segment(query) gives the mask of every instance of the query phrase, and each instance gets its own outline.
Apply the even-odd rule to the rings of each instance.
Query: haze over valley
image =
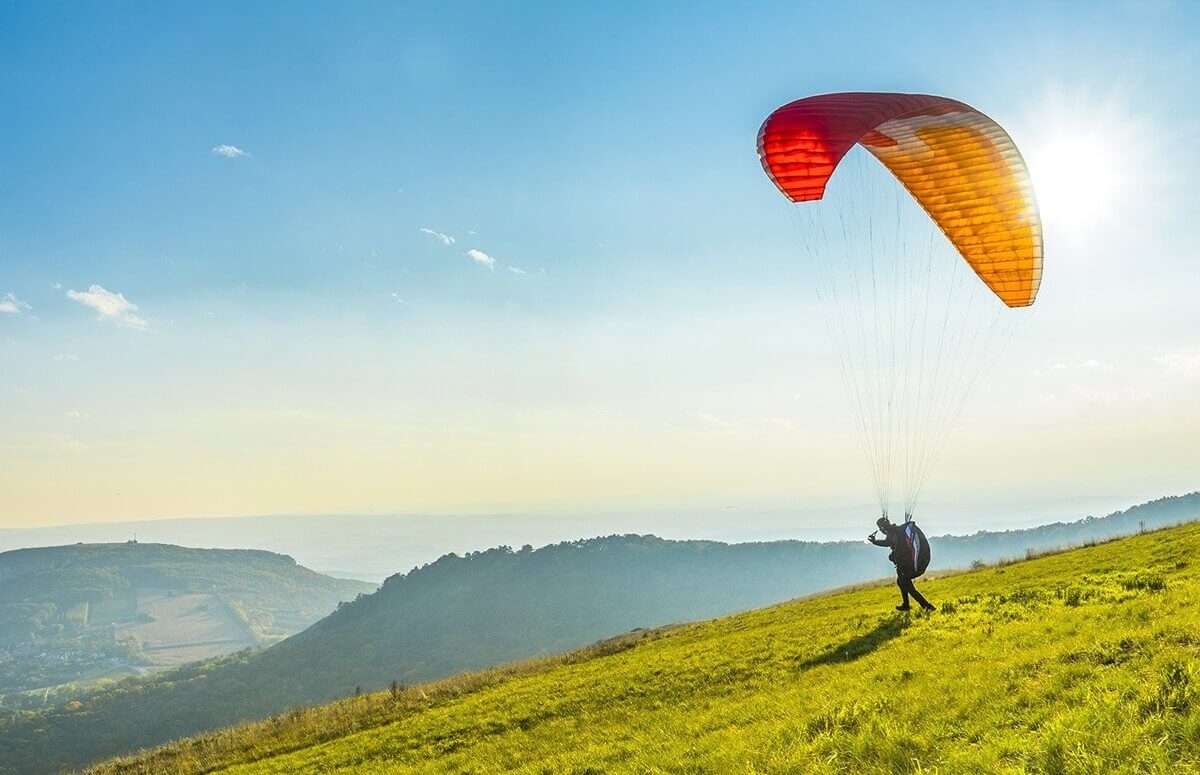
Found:
[[[712,540],[730,543],[783,540],[821,541],[856,540],[870,530],[875,517],[871,503],[849,506],[741,506],[681,508],[674,510],[579,513],[442,515],[317,515],[169,519],[0,529],[0,550],[71,543],[123,542],[137,536],[138,541],[231,549],[262,549],[294,557],[299,564],[334,576],[380,582],[389,576],[433,561],[446,554],[479,551],[499,546],[542,545],[611,534],[650,534],[675,540]],[[1158,495],[1152,492],[1144,497],[1098,496],[1020,500],[981,505],[928,503],[923,506],[922,522],[934,534],[966,534],[981,530],[1008,530],[1105,515]]]

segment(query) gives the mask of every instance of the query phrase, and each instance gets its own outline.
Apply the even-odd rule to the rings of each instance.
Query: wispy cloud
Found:
[[[1200,347],[1184,349],[1164,353],[1154,358],[1155,363],[1166,369],[1169,373],[1185,377],[1193,377],[1200,376]]]
[[[1088,372],[1112,372],[1116,369],[1113,364],[1095,359],[1089,359],[1084,361],[1070,363],[1063,361],[1058,361],[1049,367],[1049,371],[1063,373],[1072,372],[1076,373],[1080,370]],[[1039,377],[1047,374],[1045,370],[1039,368],[1032,371],[1033,376]]]
[[[69,453],[78,454],[87,450],[88,446],[86,443],[78,440],[69,440],[63,442],[63,446]]]
[[[1087,370],[1101,370],[1110,371],[1113,369],[1112,365],[1095,359],[1088,359],[1088,360],[1075,363],[1069,363],[1061,361],[1055,363],[1052,368],[1060,371],[1079,368]]]
[[[790,432],[801,430],[800,424],[794,419],[779,417],[768,417],[764,419],[768,425],[775,429]]]
[[[496,263],[495,259],[484,252],[476,249],[470,249],[465,254],[477,263],[486,267],[493,271]]]
[[[31,309],[31,306],[17,298],[13,293],[9,292],[0,301],[0,312],[16,315],[20,315],[23,311]]]
[[[65,416],[70,418],[77,419],[90,419],[91,415],[77,410],[70,410],[65,413]]]
[[[511,265],[506,268],[511,272],[520,275],[526,275],[526,271],[518,267],[512,266]]]
[[[446,246],[452,246],[456,241],[454,237],[434,230],[426,227],[422,227],[419,232],[432,236]]]
[[[1109,404],[1133,401],[1144,401],[1152,397],[1148,392],[1132,387],[1128,387],[1112,390],[1090,388],[1079,384],[1070,385],[1070,390],[1074,396],[1090,403],[1097,404]]]
[[[233,145],[223,144],[212,148],[212,153],[228,158],[251,157],[251,154],[244,150]]]
[[[128,300],[120,293],[112,293],[99,285],[93,283],[87,291],[78,291],[71,289],[66,292],[67,297],[97,311],[101,320],[111,320],[119,326],[141,330],[147,330],[150,322],[137,315],[138,306]]]
[[[400,296],[398,292],[392,292],[391,295],[394,300],[399,303],[406,303],[406,300]]]
[[[74,354],[62,353],[53,356],[52,359],[54,361],[78,361],[78,356]]]
[[[696,424],[700,425],[703,429],[722,431],[742,431],[747,429],[746,424],[736,421],[731,421],[703,412],[687,412],[687,416]]]

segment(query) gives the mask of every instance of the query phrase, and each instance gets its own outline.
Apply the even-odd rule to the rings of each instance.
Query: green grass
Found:
[[[306,772],[541,773],[1171,773],[1200,772],[1200,565],[1192,560],[1200,542],[1200,526],[1186,526],[1022,562],[929,580],[918,586],[940,609],[933,614],[899,614],[891,610],[899,595],[891,584],[844,591],[661,632],[635,633],[580,653],[302,710],[96,767],[91,773],[212,772],[257,774]]]

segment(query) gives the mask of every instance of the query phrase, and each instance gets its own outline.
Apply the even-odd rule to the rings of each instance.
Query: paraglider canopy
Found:
[[[887,515],[894,485],[900,487],[906,520],[910,518],[960,412],[1022,317],[1016,310],[1034,304],[1042,277],[1042,226],[1026,164],[1005,128],[964,102],[934,95],[852,92],[807,97],[780,107],[764,121],[758,135],[758,155],[766,174],[794,207],[789,208],[810,267],[882,512]]]
[[[821,199],[831,176],[850,148],[859,144],[883,163],[920,204],[984,283],[1009,307],[1029,306],[1035,300],[1042,275],[1042,239],[1040,218],[1025,162],[1007,132],[988,116],[959,101],[932,95],[852,92],[814,96],[792,102],[774,111],[764,122],[758,135],[758,151],[764,170],[785,196],[797,203]]]

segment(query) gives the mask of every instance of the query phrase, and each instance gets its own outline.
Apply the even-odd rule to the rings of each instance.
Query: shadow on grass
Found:
[[[842,664],[854,661],[872,652],[884,644],[900,635],[914,620],[910,615],[897,615],[881,622],[869,632],[856,636],[841,644],[834,646],[823,653],[801,663],[799,668],[804,669],[824,665]]]

